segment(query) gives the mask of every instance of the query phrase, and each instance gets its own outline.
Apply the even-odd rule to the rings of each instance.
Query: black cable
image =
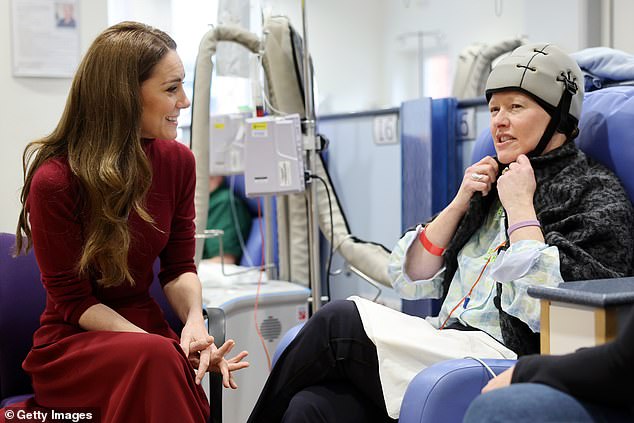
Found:
[[[330,276],[332,262],[334,251],[334,227],[331,197],[331,193],[325,180],[321,177],[317,175],[310,175],[311,178],[318,179],[323,184],[326,191],[329,205],[329,214],[331,227],[330,230],[330,239],[329,258],[328,258],[326,274],[327,275],[326,280],[327,296],[330,300]]]

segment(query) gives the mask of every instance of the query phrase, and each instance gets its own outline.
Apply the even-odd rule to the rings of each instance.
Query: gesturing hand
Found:
[[[191,352],[188,358],[193,367],[197,369],[196,382],[198,385],[207,371],[213,371],[222,374],[223,386],[227,388],[237,389],[237,385],[233,377],[233,372],[248,367],[250,363],[242,361],[248,354],[245,350],[228,360],[225,357],[232,349],[235,345],[234,340],[228,340],[218,349],[214,343],[207,348],[199,352]]]
[[[237,389],[237,385],[233,377],[233,372],[248,367],[249,363],[242,360],[248,355],[248,351],[242,351],[235,356],[227,360],[225,357],[232,349],[235,345],[234,340],[227,340],[219,349],[214,345],[211,346],[211,354],[208,369],[222,374],[223,384],[225,388]]]
[[[223,385],[228,388],[236,389],[237,385],[233,378],[233,372],[248,367],[250,363],[242,361],[249,353],[244,350],[234,357],[228,360],[224,358],[232,349],[235,345],[234,340],[228,340],[218,349],[214,343],[214,338],[206,333],[205,327],[195,324],[186,324],[181,335],[181,347],[188,358],[189,362],[196,371],[196,376],[195,380],[198,385],[207,371],[214,371],[222,374],[223,381]]]

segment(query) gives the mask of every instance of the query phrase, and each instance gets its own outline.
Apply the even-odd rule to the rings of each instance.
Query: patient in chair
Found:
[[[228,264],[239,264],[242,254],[242,244],[249,234],[252,222],[252,217],[247,206],[242,199],[233,195],[223,176],[209,176],[209,192],[210,190],[207,225],[207,229],[221,229],[224,233],[222,238],[223,246],[223,263]],[[221,262],[219,238],[210,238],[205,240],[203,252],[203,259],[209,259],[215,262]]]
[[[203,287],[203,301],[212,301],[213,293],[207,291],[206,288],[213,288],[233,286],[237,284],[251,284],[268,280],[267,275],[259,267],[251,266],[250,260],[256,260],[260,257],[247,257],[246,262],[250,265],[246,267],[240,265],[243,254],[249,254],[243,249],[251,230],[253,218],[245,201],[233,193],[224,176],[209,176],[209,199],[207,229],[219,229],[223,231],[222,240],[222,255],[220,248],[220,237],[206,238],[204,244],[202,260],[198,266],[198,274]]]
[[[583,99],[583,76],[575,61],[557,47],[546,43],[521,46],[495,66],[487,80],[486,95],[490,111],[490,127],[497,156],[484,158],[466,169],[460,188],[451,203],[432,220],[406,232],[392,252],[389,268],[394,287],[404,299],[439,298],[443,300],[439,316],[424,319],[404,314],[360,298],[331,302],[314,314],[276,362],[250,417],[249,422],[380,422],[398,419],[405,389],[417,373],[438,361],[469,356],[481,358],[511,358],[539,351],[539,302],[525,294],[529,285],[553,286],[565,281],[619,277],[631,274],[634,242],[631,231],[633,216],[631,204],[617,177],[579,150],[573,140],[577,135]]]

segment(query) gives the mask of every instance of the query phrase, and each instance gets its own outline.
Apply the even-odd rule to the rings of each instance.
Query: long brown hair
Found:
[[[34,174],[43,163],[52,158],[66,157],[72,172],[80,182],[82,215],[86,217],[83,227],[85,241],[77,269],[80,275],[96,277],[99,284],[105,287],[116,286],[126,281],[134,284],[127,262],[130,239],[128,224],[129,213],[133,209],[145,222],[154,223],[144,207],[144,200],[152,179],[151,166],[142,148],[140,128],[142,109],[140,89],[142,83],[149,78],[154,67],[169,51],[176,49],[176,43],[166,33],[144,24],[133,22],[122,22],[107,29],[98,36],[87,51],[75,74],[62,117],[54,131],[49,135],[28,144],[23,155],[24,184],[21,194],[22,207],[16,231],[16,253],[23,250],[22,232],[27,236],[26,251],[32,247],[32,237],[26,204]]]

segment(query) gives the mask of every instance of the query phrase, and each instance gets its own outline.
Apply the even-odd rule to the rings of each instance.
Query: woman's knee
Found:
[[[309,320],[310,323],[317,325],[325,325],[330,326],[338,324],[340,322],[349,322],[355,319],[360,320],[358,311],[353,301],[347,300],[335,300],[325,305],[312,316]]]
[[[313,400],[320,398],[316,398],[309,392],[301,391],[293,396],[285,412],[281,422],[283,423],[306,422],[325,422],[323,414],[319,408],[319,404]]]
[[[326,383],[328,384],[310,386],[296,393],[291,400],[282,419],[282,423],[333,423],[340,422],[353,423],[360,422],[367,423],[372,422],[371,418],[374,410],[362,396],[356,392],[352,386],[341,383]]]
[[[348,339],[357,339],[360,341],[367,341],[366,336],[362,321],[355,303],[349,300],[337,300],[329,303],[315,313],[308,321],[298,336],[325,340],[329,341],[333,339],[343,338]]]
[[[309,423],[335,423],[339,422],[354,423],[372,423],[385,421],[378,418],[382,415],[377,411],[372,403],[349,384],[332,382],[310,386],[296,393],[291,400],[282,420],[282,423],[294,423],[298,422]]]
[[[152,334],[138,334],[140,335],[129,340],[123,348],[125,348],[130,356],[135,358],[138,363],[150,364],[155,363],[165,366],[166,363],[170,363],[179,364],[180,360],[185,358],[179,345],[175,340],[163,336]]]
[[[146,350],[151,351],[152,355],[161,357],[165,358],[177,356],[181,355],[182,350],[180,348],[179,344],[174,340],[160,335],[148,334],[148,336],[143,338],[143,346]]]

